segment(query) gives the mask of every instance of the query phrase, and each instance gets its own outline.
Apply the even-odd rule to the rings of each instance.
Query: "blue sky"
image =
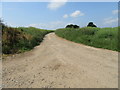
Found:
[[[116,27],[118,24],[118,3],[116,2],[68,2],[67,1],[65,2],[2,2],[2,17],[5,23],[7,23],[7,25],[16,27],[20,26],[24,26],[26,27],[31,26],[39,28],[48,29],[53,29],[62,28],[66,26],[68,24],[76,24],[82,27],[86,26],[88,23],[88,22],[92,21],[99,27]]]

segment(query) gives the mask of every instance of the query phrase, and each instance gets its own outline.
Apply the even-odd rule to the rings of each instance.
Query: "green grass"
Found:
[[[42,41],[45,35],[51,32],[54,32],[51,30],[47,30],[39,29],[32,27],[27,28],[23,27],[15,28],[5,26],[2,30],[2,50],[3,54],[11,54],[24,52],[32,49],[37,45],[39,45]]]
[[[118,43],[119,41],[120,42],[119,40],[118,42],[118,31],[118,27],[110,28],[104,28],[88,27],[85,27],[77,29],[73,29],[67,28],[59,29],[55,31],[56,35],[57,35],[66,39],[77,43],[81,43],[87,45],[99,48],[102,48],[116,51],[120,51],[120,49],[118,47]]]

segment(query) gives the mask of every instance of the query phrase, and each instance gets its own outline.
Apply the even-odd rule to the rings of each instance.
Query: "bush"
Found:
[[[27,28],[21,27],[17,28],[7,27],[9,26],[4,26],[4,28],[2,30],[2,52],[5,54],[11,54],[23,52],[27,50],[29,50],[35,47],[35,46],[40,44],[40,43],[43,39],[45,35],[53,31],[48,30],[44,30],[31,27]]]

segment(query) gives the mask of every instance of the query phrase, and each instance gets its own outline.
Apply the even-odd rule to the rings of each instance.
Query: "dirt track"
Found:
[[[54,33],[49,33],[51,34],[46,35],[43,42],[32,50],[28,52],[21,54],[16,55],[12,57],[9,57],[4,60],[3,61],[3,87],[10,88],[117,88],[118,86],[118,53],[114,51],[99,49],[71,42],[56,36]]]

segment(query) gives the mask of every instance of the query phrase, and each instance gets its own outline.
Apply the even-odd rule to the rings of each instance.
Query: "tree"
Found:
[[[67,25],[66,28],[79,28],[79,26],[77,25],[69,24],[71,25]]]
[[[98,27],[92,23],[94,22],[88,22],[90,23],[86,26],[89,27]]]
[[[74,25],[74,28],[79,28],[79,26],[78,25]]]
[[[69,24],[71,25],[67,25],[66,28],[73,28],[73,24]]]

